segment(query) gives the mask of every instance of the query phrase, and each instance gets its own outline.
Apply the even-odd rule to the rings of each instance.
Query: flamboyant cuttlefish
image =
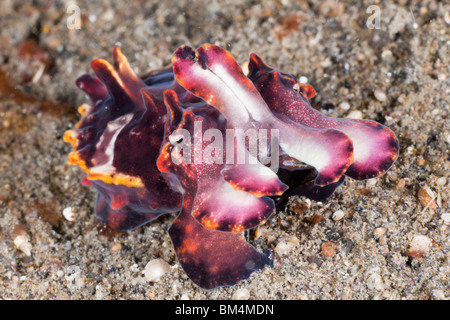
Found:
[[[75,82],[90,98],[91,102],[78,108],[83,118],[63,138],[74,146],[67,163],[79,166],[84,172],[83,184],[94,186],[99,192],[95,211],[108,226],[121,230],[134,229],[167,213],[180,211],[169,231],[180,264],[191,279],[202,288],[232,285],[272,262],[269,250],[261,253],[245,240],[244,231],[262,225],[275,211],[276,202],[281,203],[290,195],[301,195],[317,200],[326,200],[347,176],[360,180],[380,176],[393,164],[398,154],[398,141],[391,130],[373,121],[329,118],[312,108],[308,101],[316,93],[311,86],[297,83],[294,77],[266,66],[258,56],[251,54],[246,76],[229,52],[217,46],[205,44],[196,51],[184,45],[175,52],[170,67],[150,73],[141,79],[134,73],[119,47],[114,48],[114,66],[101,59],[93,61],[91,65],[97,77],[84,75]]]

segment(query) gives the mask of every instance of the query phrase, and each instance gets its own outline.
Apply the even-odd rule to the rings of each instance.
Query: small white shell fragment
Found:
[[[448,11],[446,11],[444,15],[444,21],[448,24],[450,25],[450,12]]]
[[[350,112],[349,113],[346,117],[346,118],[355,119],[362,119],[363,115],[361,111],[357,110],[354,110]]]
[[[339,108],[340,108],[345,111],[349,110],[350,108],[350,104],[346,102],[343,102],[339,104]]]
[[[378,89],[374,91],[374,95],[377,100],[381,102],[383,102],[387,100],[387,97],[384,91]]]
[[[150,282],[155,282],[160,281],[161,277],[167,272],[170,270],[170,266],[168,263],[161,259],[154,259],[147,263],[144,270],[144,275],[146,280]]]
[[[447,180],[445,177],[441,177],[436,180],[436,184],[439,186],[444,186],[446,184]]]
[[[62,213],[63,213],[64,218],[69,221],[74,221],[75,219],[75,213],[72,207],[68,207],[64,209]]]
[[[441,216],[441,218],[445,223],[450,224],[450,213],[443,213]]]
[[[34,84],[38,83],[42,76],[44,72],[45,68],[45,64],[41,63],[39,69],[37,71],[34,75],[31,81]]]
[[[387,229],[383,227],[379,227],[375,229],[373,233],[375,237],[379,237],[386,233]]]
[[[342,219],[345,215],[345,214],[342,210],[338,210],[332,214],[332,218],[334,221],[338,221]]]
[[[232,297],[232,300],[248,300],[250,296],[250,294],[249,290],[245,288],[242,288],[235,291]]]
[[[373,179],[375,178],[371,179],[368,179],[366,182],[366,186],[370,188],[373,187],[375,187],[377,183],[377,179]]]
[[[301,84],[305,84],[308,83],[308,78],[304,76],[300,76],[299,81],[297,81]]]
[[[283,238],[279,241],[274,250],[279,256],[285,254],[291,250],[299,243],[299,239],[294,236],[290,236],[290,237]]]
[[[26,234],[22,235],[20,235],[15,238],[14,240],[14,244],[16,247],[18,249],[23,252],[26,256],[31,256],[31,252],[32,246],[30,242],[29,241],[29,236]]]
[[[419,251],[425,253],[429,251],[431,249],[432,245],[432,240],[426,236],[422,235],[415,235],[412,240],[410,246],[411,246],[411,250],[415,251]]]
[[[381,55],[382,59],[386,61],[388,61],[388,62],[393,60],[393,56],[392,51],[388,50],[384,50]]]
[[[180,300],[190,300],[190,297],[185,293],[181,295]]]

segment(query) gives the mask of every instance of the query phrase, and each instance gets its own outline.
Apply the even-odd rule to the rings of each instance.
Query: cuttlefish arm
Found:
[[[244,196],[240,199],[235,198],[232,193],[243,192],[234,190],[225,180],[217,181],[221,177],[219,165],[215,170],[216,176],[207,171],[215,168],[197,168],[193,165],[174,162],[178,155],[177,146],[168,142],[163,146],[158,162],[158,167],[161,172],[175,175],[186,192],[182,209],[170,228],[169,233],[178,259],[183,269],[192,281],[202,288],[208,289],[223,286],[233,285],[240,281],[248,278],[252,273],[261,269],[265,266],[273,263],[268,250],[262,253],[257,250],[245,240],[242,230],[228,230],[231,226],[239,226],[242,218],[256,218],[256,224],[261,222],[259,217],[267,211],[269,215],[273,212],[274,206],[270,199],[253,203],[255,196],[247,194],[254,199],[249,202],[249,198]],[[187,125],[195,117],[189,110],[183,117],[182,124]],[[202,217],[195,214],[200,208],[207,214]],[[228,185],[225,195],[219,187]],[[216,223],[205,223],[205,217]],[[219,230],[217,226],[222,226],[227,230]],[[233,208],[241,207],[240,211]],[[267,208],[263,207],[267,203]]]
[[[233,285],[242,280],[246,279],[254,272],[263,268],[264,266],[274,264],[268,251],[262,253],[258,251],[246,241],[242,233],[214,231],[206,228],[195,219],[191,213],[190,201],[186,199],[180,214],[169,229],[169,233],[179,261],[184,270],[191,280],[201,287],[208,289],[223,286]]]
[[[244,74],[229,52],[217,46],[207,44],[194,51],[191,47],[184,46],[178,49],[175,53],[172,60],[175,76],[177,80],[181,85],[221,111],[229,121],[231,127],[245,129],[278,129],[280,140],[279,145],[284,152],[295,159],[313,166],[318,172],[315,183],[319,185],[324,185],[337,182],[346,171],[353,161],[353,148],[351,140],[342,132],[331,129],[316,129],[279,119],[273,114],[253,84]]]
[[[258,55],[252,54],[250,58],[248,76],[260,93],[271,110],[276,114],[289,119],[296,123],[319,129],[330,128],[344,132],[353,141],[353,151],[354,159],[352,164],[348,169],[345,175],[358,180],[373,178],[386,172],[398,157],[398,141],[392,130],[374,121],[366,120],[342,118],[333,118],[325,116],[318,111],[312,108],[308,100],[314,96],[315,91],[310,85],[298,84],[294,77],[267,66]]]

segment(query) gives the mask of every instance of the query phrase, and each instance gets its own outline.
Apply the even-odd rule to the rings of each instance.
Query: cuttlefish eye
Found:
[[[184,136],[181,134],[173,134],[169,136],[169,142],[174,146],[182,142],[183,142]]]

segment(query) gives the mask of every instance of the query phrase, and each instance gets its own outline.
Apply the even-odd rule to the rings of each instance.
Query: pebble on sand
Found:
[[[26,234],[21,234],[23,235],[18,235],[14,240],[14,244],[16,247],[18,249],[23,252],[26,256],[31,256],[31,252],[32,246],[30,242],[29,241],[30,239],[28,235]]]
[[[322,254],[327,257],[333,257],[336,255],[337,245],[334,243],[329,241],[327,242],[322,243],[321,248]]]
[[[65,219],[72,222],[73,221],[75,220],[75,213],[72,207],[68,207],[64,209],[63,212],[62,212]]]
[[[189,294],[188,296],[185,292],[184,294],[181,295],[180,300],[190,300]]]
[[[355,119],[362,119],[363,117],[363,115],[361,111],[357,110],[352,110],[354,111],[349,112],[347,116],[346,117],[346,118]]]
[[[150,282],[158,282],[164,274],[170,270],[170,265],[165,261],[161,259],[154,259],[147,263],[144,270],[144,275],[146,280]]]
[[[378,89],[374,91],[374,95],[377,100],[381,102],[383,102],[387,100],[387,97],[384,91]]]
[[[418,198],[423,207],[428,207],[432,209],[436,208],[436,204],[434,200],[435,198],[435,196],[432,190],[426,185],[425,186],[418,190]]]
[[[308,78],[304,76],[302,76],[300,77],[298,82],[301,84],[305,84],[308,83]]]
[[[338,210],[332,214],[332,218],[334,221],[338,221],[342,219],[345,215],[345,214],[342,210]]]
[[[409,255],[415,258],[420,258],[422,257],[431,249],[432,245],[432,240],[428,237],[423,235],[417,234],[419,235],[414,235],[413,239],[411,241],[410,246]]]
[[[249,290],[245,288],[242,288],[235,291],[232,297],[232,300],[248,300],[250,296],[250,294]]]
[[[377,228],[373,231],[373,233],[375,238],[379,238],[380,237],[386,233],[387,229],[383,227],[379,227]]]
[[[349,110],[350,108],[350,104],[346,102],[343,102],[339,104],[339,108],[340,108],[345,111]]]
[[[111,248],[111,252],[113,253],[116,253],[120,251],[122,249],[122,245],[119,243],[114,244]]]
[[[277,255],[281,256],[281,255],[285,254],[291,250],[297,245],[299,244],[299,239],[294,236],[291,236],[289,237],[284,238],[280,241],[279,241],[274,250],[277,254]]]

